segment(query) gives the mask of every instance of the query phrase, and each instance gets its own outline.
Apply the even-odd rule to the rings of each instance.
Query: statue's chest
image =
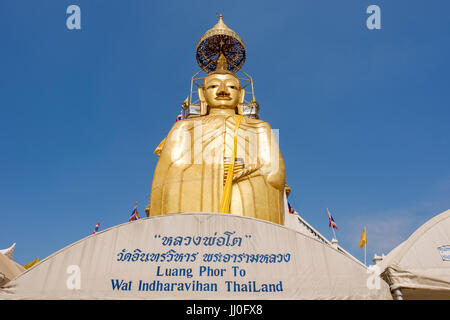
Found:
[[[201,152],[204,160],[219,162],[222,164],[229,164],[233,153],[235,153],[235,158],[239,158],[238,162],[242,165],[244,165],[246,155],[257,152],[258,137],[253,130],[250,130],[244,126],[240,126],[235,135],[235,123],[231,121],[215,121],[214,123],[210,123],[206,126],[204,125],[200,128],[194,128],[194,147],[195,153]]]

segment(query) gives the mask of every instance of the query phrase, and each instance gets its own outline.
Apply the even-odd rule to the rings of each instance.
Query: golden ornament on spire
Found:
[[[244,64],[246,55],[245,50],[245,45],[240,37],[224,23],[222,15],[220,15],[217,24],[203,35],[196,46],[196,59],[201,69],[208,73],[212,72],[216,70],[220,54],[223,54],[228,63],[227,70],[233,72],[237,72]]]
[[[215,72],[220,73],[230,73],[230,71],[228,71],[228,63],[223,53],[220,53],[219,57],[217,60],[217,66]]]

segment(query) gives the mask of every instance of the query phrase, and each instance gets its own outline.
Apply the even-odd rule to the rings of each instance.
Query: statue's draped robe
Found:
[[[188,212],[219,212],[227,169],[233,153],[236,116],[209,115],[176,122],[166,138],[154,173],[151,196],[149,217],[165,214]],[[231,197],[230,213],[267,220],[279,224],[283,224],[285,175],[284,163],[275,137],[268,123],[257,119],[243,118],[237,132],[237,150]]]

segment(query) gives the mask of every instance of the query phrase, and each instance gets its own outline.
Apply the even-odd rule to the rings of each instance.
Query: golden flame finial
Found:
[[[217,65],[216,70],[215,72],[219,73],[228,72],[228,63],[223,53],[220,53],[219,57],[217,61]]]

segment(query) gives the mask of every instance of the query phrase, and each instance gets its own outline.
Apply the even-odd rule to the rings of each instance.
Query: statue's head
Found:
[[[233,109],[240,110],[244,100],[245,94],[245,90],[241,86],[239,78],[233,73],[227,70],[227,63],[224,56],[221,54],[218,60],[216,71],[210,73],[204,78],[203,83],[198,92],[201,103],[202,114],[206,114],[208,108]],[[237,113],[241,113],[238,110]]]

